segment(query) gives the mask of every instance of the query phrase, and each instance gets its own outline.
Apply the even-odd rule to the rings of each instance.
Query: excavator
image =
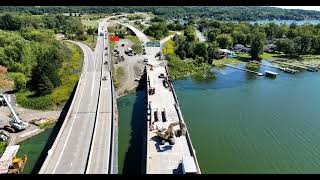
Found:
[[[27,156],[25,154],[22,158],[14,157],[13,160],[12,165],[9,167],[8,174],[18,174],[22,173],[23,170],[25,166],[27,160]]]
[[[174,132],[173,127],[177,125],[181,125],[180,124],[179,122],[173,122],[175,123],[171,123],[166,130],[159,130],[155,132],[161,139],[161,145],[163,145],[166,143],[164,142],[169,142],[170,145],[174,145],[175,144],[174,137]],[[183,131],[184,131],[184,127],[181,131],[181,129],[177,131],[176,136],[179,137],[184,134]],[[183,124],[180,126],[185,127]]]

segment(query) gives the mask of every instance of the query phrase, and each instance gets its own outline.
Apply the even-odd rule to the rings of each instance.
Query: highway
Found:
[[[112,98],[113,98],[112,91],[112,86],[110,70],[111,65],[110,59],[109,46],[107,51],[102,49],[104,62],[108,62],[108,64],[104,64],[102,68],[102,77],[106,77],[105,80],[101,81],[101,90],[99,99],[99,103],[94,134],[93,140],[91,148],[90,155],[87,168],[86,173],[91,174],[109,174],[113,170],[109,170],[110,165],[111,167],[112,162],[110,162],[110,157],[112,157],[111,151],[112,139],[111,128],[112,130],[112,114],[113,109]],[[109,39],[108,35],[104,35],[104,41],[107,41]],[[104,55],[107,53],[107,56]]]
[[[79,83],[78,92],[74,98],[74,104],[69,117],[66,118],[64,123],[52,148],[48,153],[46,160],[39,173],[50,174],[81,174],[85,173],[92,139],[97,109],[100,87],[102,60],[103,42],[103,37],[98,36],[97,45],[94,54],[88,46],[78,42],[72,42],[80,46],[84,53],[84,64],[83,71],[78,83]]]

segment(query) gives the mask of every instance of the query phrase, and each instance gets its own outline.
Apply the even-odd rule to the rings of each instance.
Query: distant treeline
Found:
[[[141,12],[151,12],[157,15],[162,15],[166,17],[175,18],[187,18],[192,16],[201,17],[212,18],[218,20],[252,21],[257,20],[271,20],[275,19],[280,20],[295,20],[316,19],[320,19],[320,12],[316,11],[299,10],[289,9],[283,9],[271,7],[245,6],[226,6],[196,7],[191,6],[189,7],[155,7],[157,6],[150,7],[146,7],[142,6],[138,7],[128,7],[124,6],[122,7],[116,6],[112,7],[96,6],[85,7],[79,6],[65,6],[57,7],[53,6],[49,7],[43,6],[39,7],[27,6],[0,6],[0,12],[21,12],[30,13],[36,15],[40,15],[46,13],[52,13],[56,14],[61,13],[118,13],[122,12],[126,13]]]

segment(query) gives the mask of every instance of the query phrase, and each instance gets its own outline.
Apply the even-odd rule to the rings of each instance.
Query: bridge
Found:
[[[199,174],[201,173],[196,156],[196,153],[192,145],[190,135],[186,127],[179,105],[178,99],[170,79],[167,82],[169,86],[165,87],[163,82],[164,78],[160,78],[159,75],[162,74],[166,77],[170,78],[165,61],[161,60],[157,57],[156,58],[157,53],[161,51],[161,47],[145,47],[146,54],[145,56],[148,60],[148,64],[145,69],[147,78],[147,101],[148,117],[146,123],[145,141],[146,143],[145,152],[145,158],[146,163],[145,174],[171,174],[194,173]],[[172,123],[179,123],[180,127],[174,127],[174,130],[181,130],[185,128],[185,134],[181,136],[175,136],[175,145],[161,145],[159,137],[155,133],[157,127],[167,127]],[[127,24],[122,24],[133,31],[142,43],[145,43],[150,41],[146,35],[136,28]],[[151,88],[155,89],[154,94],[148,92]],[[165,116],[157,116],[160,111]],[[164,43],[164,39],[161,43]]]
[[[89,174],[93,173],[100,174],[115,174],[118,172],[117,157],[117,149],[118,123],[117,110],[113,84],[112,79],[112,75],[110,63],[110,48],[105,49],[104,45],[104,41],[108,41],[108,35],[105,34],[97,37],[97,44],[94,53],[87,45],[77,42],[69,41],[78,45],[82,50],[84,54],[84,58],[83,67],[71,105],[61,128],[39,172],[41,174]],[[99,29],[107,30],[104,23],[100,23]]]

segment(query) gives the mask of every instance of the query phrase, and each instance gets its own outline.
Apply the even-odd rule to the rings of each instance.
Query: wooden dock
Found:
[[[224,65],[231,68],[232,68],[241,70],[256,74],[260,76],[263,76],[265,74],[258,72],[254,71],[243,68],[238,67],[227,64]]]

